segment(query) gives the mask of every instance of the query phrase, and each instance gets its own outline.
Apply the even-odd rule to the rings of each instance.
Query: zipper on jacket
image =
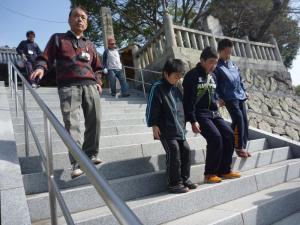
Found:
[[[175,118],[175,119],[180,130],[182,134],[183,139],[185,139],[185,133],[184,133],[182,128],[178,120],[177,114],[177,110],[176,103],[173,96],[172,91],[171,89],[170,93],[171,91],[171,98],[175,108],[176,112],[175,116],[174,114]]]

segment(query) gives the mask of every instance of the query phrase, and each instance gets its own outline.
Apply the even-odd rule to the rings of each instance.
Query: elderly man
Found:
[[[86,10],[81,7],[75,7],[70,12],[68,20],[71,30],[65,33],[55,33],[50,39],[43,54],[37,58],[37,65],[35,71],[31,74],[31,79],[43,77],[47,69],[56,61],[56,67],[58,91],[63,119],[66,129],[77,143],[91,160],[95,164],[102,163],[97,156],[99,147],[100,125],[100,98],[99,93],[101,90],[101,76],[99,72],[102,66],[94,45],[82,34],[87,28],[88,15]],[[72,166],[72,171],[71,178],[79,177],[83,172],[73,156],[69,154],[70,159]],[[83,146],[81,145],[80,122],[80,114],[81,106],[85,120],[85,129]]]

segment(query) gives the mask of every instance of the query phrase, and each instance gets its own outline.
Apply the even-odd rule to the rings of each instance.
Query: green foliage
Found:
[[[300,85],[298,85],[294,87],[295,92],[297,96],[300,96]]]
[[[292,62],[295,58],[300,45],[300,31],[297,18],[292,18],[287,12],[291,9],[287,6],[283,6],[283,9],[278,14],[272,15],[275,20],[270,20],[270,23],[266,30],[263,32],[263,36],[259,37],[259,32],[266,19],[271,13],[273,9],[272,1],[268,0],[250,0],[252,1],[244,0],[213,0],[209,8],[212,15],[219,19],[223,29],[224,35],[239,38],[246,36],[248,36],[250,40],[264,42],[269,42],[271,33],[277,41],[284,63],[289,68],[292,64]]]
[[[264,42],[269,42],[271,33],[276,38],[285,66],[290,67],[297,54],[300,44],[300,30],[297,17],[291,17],[290,11],[294,11],[291,8],[294,4],[287,5],[293,0],[282,0],[281,10],[273,6],[273,1],[269,0],[171,0],[167,1],[168,12],[173,16],[174,23],[195,29],[201,29],[206,16],[210,14],[219,19],[222,26],[224,35],[232,37],[241,38],[248,36],[250,40]],[[122,47],[133,42],[142,45],[150,39],[162,25],[163,17],[163,9],[161,0],[70,0],[72,6],[77,5],[82,5],[88,10],[90,17],[89,25],[86,34],[97,46],[103,46],[100,10],[101,7],[109,7],[112,13],[115,37],[118,45]]]

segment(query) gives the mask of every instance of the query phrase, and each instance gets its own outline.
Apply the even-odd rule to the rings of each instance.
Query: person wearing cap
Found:
[[[121,93],[122,97],[127,97],[131,95],[128,92],[128,87],[126,81],[125,75],[124,75],[119,53],[117,49],[116,48],[116,43],[114,38],[108,38],[108,48],[104,50],[102,61],[103,61],[104,73],[109,75],[108,76],[111,92],[111,94],[114,98],[116,95],[116,78],[119,80],[121,88]]]
[[[21,41],[16,49],[17,53],[21,55],[24,61],[25,66],[26,68],[28,78],[29,77],[33,70],[33,68],[36,58],[42,53],[37,43],[35,43],[34,38],[35,40],[35,35],[34,31],[28,31],[26,34],[27,40],[25,40]],[[29,82],[33,85],[31,86],[35,88],[38,87],[37,82],[36,84],[35,80],[30,80],[29,78]]]

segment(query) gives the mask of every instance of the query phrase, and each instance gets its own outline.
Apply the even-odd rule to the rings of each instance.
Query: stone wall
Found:
[[[300,140],[300,99],[293,95],[293,90],[291,84],[290,76],[288,72],[268,71],[251,69],[248,68],[240,70],[243,77],[245,86],[249,94],[249,100],[247,101],[249,124],[253,127],[266,131],[298,141]],[[230,118],[228,113],[225,108],[220,110],[224,118]]]
[[[299,141],[300,131],[300,99],[292,95],[293,93],[290,76],[289,72],[268,71],[249,69],[245,69],[241,71],[244,78],[244,83],[250,94],[249,100],[247,103],[249,111],[249,118],[251,126],[283,136],[287,136],[294,140]],[[259,115],[251,112],[253,111],[264,115]]]

